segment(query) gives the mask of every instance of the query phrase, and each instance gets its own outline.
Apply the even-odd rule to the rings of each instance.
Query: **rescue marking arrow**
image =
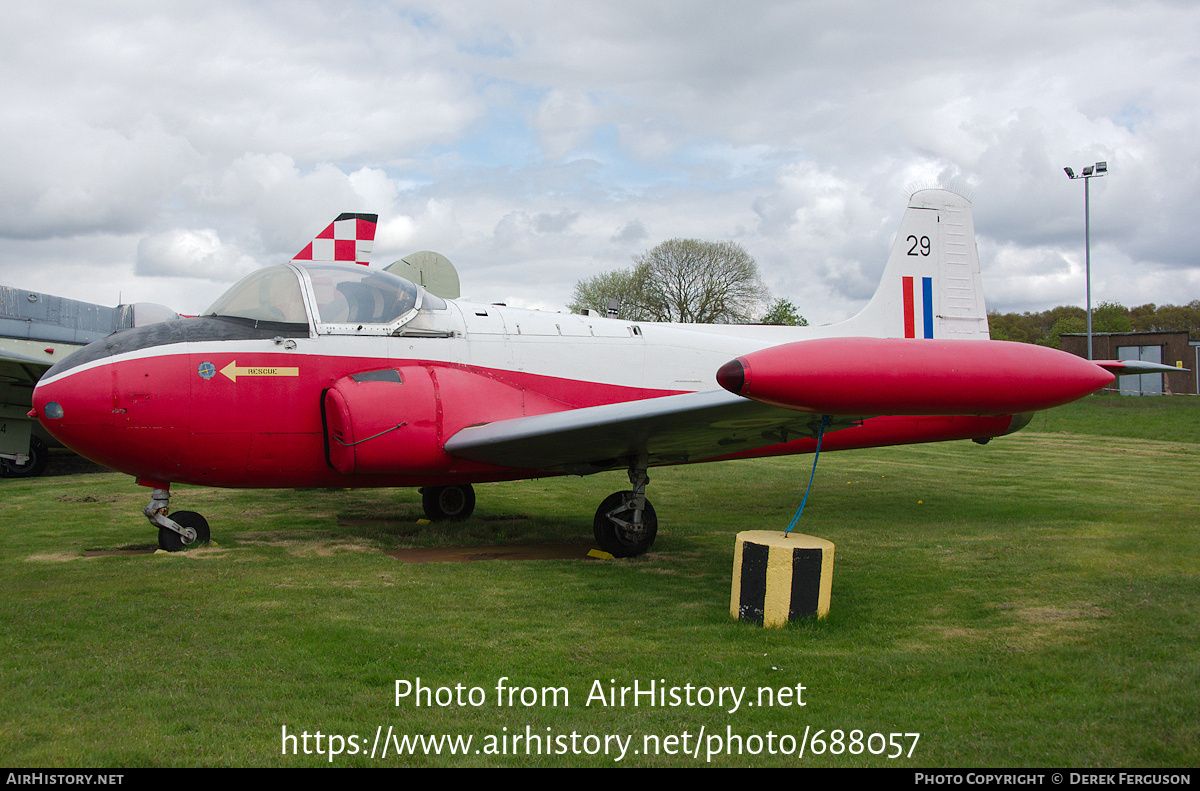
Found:
[[[232,381],[236,382],[238,376],[268,377],[298,376],[299,367],[286,367],[254,366],[238,367],[235,360],[219,371]]]

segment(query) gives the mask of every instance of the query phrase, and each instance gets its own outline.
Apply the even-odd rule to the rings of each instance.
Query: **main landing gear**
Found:
[[[158,528],[158,542],[161,549],[170,552],[177,552],[190,547],[209,543],[210,531],[206,519],[198,513],[189,511],[176,511],[168,517],[169,505],[169,489],[153,489],[151,501],[143,511],[152,524]]]
[[[7,459],[0,459],[0,477],[8,477],[19,478],[40,476],[46,469],[49,459],[49,450],[45,443],[34,435],[31,439],[26,461],[20,464],[15,461]]]
[[[653,545],[657,531],[657,518],[654,508],[645,497],[645,487],[649,480],[647,473],[647,460],[643,457],[630,465],[628,475],[634,489],[613,493],[601,503],[594,517],[594,536],[602,549],[615,557],[633,557],[643,554]]]
[[[474,510],[476,500],[473,487],[469,484],[426,487],[421,489],[423,507],[427,518],[431,521],[461,521],[467,519]]]

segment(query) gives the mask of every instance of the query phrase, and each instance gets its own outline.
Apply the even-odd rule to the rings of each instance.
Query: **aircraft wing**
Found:
[[[582,474],[627,467],[632,458],[645,454],[651,466],[702,460],[806,437],[815,437],[821,421],[820,415],[760,403],[723,390],[674,395],[505,420],[462,429],[445,443],[445,450],[452,455],[501,466]],[[825,431],[845,428],[856,423],[857,418],[839,417]]]
[[[32,405],[32,391],[39,378],[50,367],[50,363],[13,350],[0,343],[0,453],[6,461],[16,458],[25,459],[30,447],[30,433],[33,421],[25,415]]]
[[[51,367],[52,363],[43,359],[39,359],[4,347],[4,343],[0,343],[0,382],[21,387],[28,387],[31,392],[34,385],[45,371]]]
[[[43,372],[49,368],[53,364],[42,359],[27,355],[11,350],[5,349],[0,344],[0,364],[7,363],[22,365],[20,364],[28,365],[38,372]]]
[[[1027,344],[976,340],[931,340],[862,337],[818,339],[788,343],[751,352],[723,365],[715,375],[723,390],[695,392],[498,421],[461,430],[445,443],[446,453],[500,466],[581,474],[626,466],[633,459],[646,457],[650,465],[694,462],[816,436],[822,415],[834,416],[826,431],[846,428],[871,415],[992,416],[1023,414],[1070,402],[1113,382],[1113,371],[1127,373],[1176,369],[1126,361],[1107,361],[1097,364],[1054,349]]]
[[[1188,369],[1158,363],[1128,360],[1103,360],[1095,361],[1096,365],[1118,376],[1160,373],[1177,373]]]

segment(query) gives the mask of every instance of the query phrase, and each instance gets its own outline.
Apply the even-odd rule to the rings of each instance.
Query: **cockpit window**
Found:
[[[299,264],[311,286],[311,296],[317,307],[317,322],[322,325],[332,325],[328,331],[333,331],[337,325],[349,325],[367,333],[392,331],[389,327],[412,317],[419,301],[423,309],[446,309],[446,302],[421,290],[408,280],[385,271],[361,267],[319,264]],[[205,315],[216,315],[260,322],[286,323],[308,327],[309,321],[303,282],[293,263],[260,269],[237,282],[206,311]],[[363,325],[372,325],[375,329],[366,329]]]
[[[358,267],[325,266],[312,264],[304,266],[311,280],[321,324],[389,324],[402,317],[416,306],[418,289],[412,282],[384,271]]]
[[[226,316],[263,321],[308,324],[303,295],[296,273],[289,267],[280,265],[261,269],[241,279],[223,295],[204,314]]]

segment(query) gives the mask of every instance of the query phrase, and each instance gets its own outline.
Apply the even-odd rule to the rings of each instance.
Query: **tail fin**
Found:
[[[307,261],[369,264],[369,258],[375,236],[378,214],[342,213],[299,253],[292,259],[298,261]]]
[[[862,312],[838,326],[839,334],[868,337],[896,338],[987,339],[989,335],[970,200],[942,188],[916,191],[911,197],[877,291]]]

